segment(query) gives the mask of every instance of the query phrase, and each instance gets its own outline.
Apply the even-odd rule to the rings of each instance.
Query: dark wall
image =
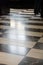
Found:
[[[8,6],[12,8],[34,8],[34,0],[0,0],[1,7],[2,5],[5,6],[3,5]]]
[[[17,8],[34,8],[34,0],[18,0],[14,1],[10,1],[10,7]]]

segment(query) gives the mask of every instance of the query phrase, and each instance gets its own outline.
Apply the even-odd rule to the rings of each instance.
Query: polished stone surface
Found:
[[[33,47],[36,49],[38,49],[43,50],[43,43],[39,42],[36,42],[38,43]]]
[[[30,18],[34,15],[33,11],[29,9],[30,10],[20,9],[11,9],[9,14],[8,15],[4,15],[0,16],[0,65],[6,65],[4,64],[9,65],[43,65],[43,22],[40,18],[40,21],[37,16],[36,21],[35,19],[31,20],[33,19],[30,20]]]
[[[25,57],[18,65],[43,65],[43,60],[39,59],[41,60],[29,57]]]
[[[24,24],[30,25],[34,25],[43,26],[43,23],[33,23],[29,22]]]
[[[3,33],[2,37],[5,38],[14,39],[19,40],[30,41],[37,41],[41,38],[40,37],[32,36],[23,35],[17,34],[12,34],[12,35],[8,33],[6,34],[7,33]],[[23,38],[24,36],[24,40]]]
[[[0,25],[10,26],[10,24],[8,23],[0,23]]]
[[[4,44],[0,44],[0,52],[4,52],[12,54],[22,55],[26,55],[30,50],[30,48],[28,48],[16,46]]]
[[[5,64],[0,64],[1,65],[7,65]]]
[[[39,29],[29,28],[25,28],[26,31],[30,31],[37,32],[43,32],[43,29]]]
[[[0,29],[0,32],[5,32],[7,30],[5,29]]]

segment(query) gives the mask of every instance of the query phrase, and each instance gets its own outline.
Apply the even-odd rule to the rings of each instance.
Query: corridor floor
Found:
[[[32,19],[34,20],[30,20],[30,17],[34,14],[32,10],[26,10],[28,11],[24,10],[20,9],[21,10],[17,9],[11,9],[10,14],[5,16],[2,16],[0,19],[0,65],[43,65],[43,21],[42,21],[38,19],[34,19],[36,20]]]

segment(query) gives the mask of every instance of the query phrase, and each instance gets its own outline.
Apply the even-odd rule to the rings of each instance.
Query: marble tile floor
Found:
[[[43,65],[43,21],[38,19],[38,18],[32,20],[32,18],[30,21],[30,17],[34,14],[33,11],[34,10],[28,10],[30,9],[26,10],[22,9],[24,10],[20,9],[11,9],[9,14],[11,15],[5,15],[1,16],[0,21],[0,65]]]

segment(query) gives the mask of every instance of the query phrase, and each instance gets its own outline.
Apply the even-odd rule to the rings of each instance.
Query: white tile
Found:
[[[17,35],[21,36],[25,36],[25,35],[29,36],[33,36],[40,37],[43,35],[43,32],[39,33],[41,32],[38,32],[26,31],[19,29],[18,28],[17,32],[15,31]],[[11,34],[12,34],[13,30],[12,32],[9,33]],[[8,33],[7,31],[4,33]],[[15,34],[15,33],[14,32],[14,34]]]
[[[31,36],[41,37],[43,34],[43,32],[39,33],[41,32],[34,32],[28,31],[24,34]]]
[[[38,58],[39,59],[43,59],[43,50],[35,49],[31,49],[29,53],[26,55],[29,57]]]
[[[3,32],[0,32],[0,36],[2,33]]]
[[[32,48],[36,43],[37,42],[28,41],[24,41],[18,40],[20,41],[16,40],[12,40],[5,38],[0,38],[0,44],[10,44],[16,46],[20,46],[28,48]]]
[[[10,26],[8,26],[0,25],[0,29],[10,29]]]
[[[43,26],[33,25],[25,25],[26,28],[30,28],[37,29],[43,29]]]
[[[38,42],[43,43],[43,37],[41,38],[40,38]]]
[[[0,64],[3,63],[1,64],[13,65],[18,65],[19,63],[23,58],[23,56],[15,55],[5,53],[1,52],[0,53]]]

